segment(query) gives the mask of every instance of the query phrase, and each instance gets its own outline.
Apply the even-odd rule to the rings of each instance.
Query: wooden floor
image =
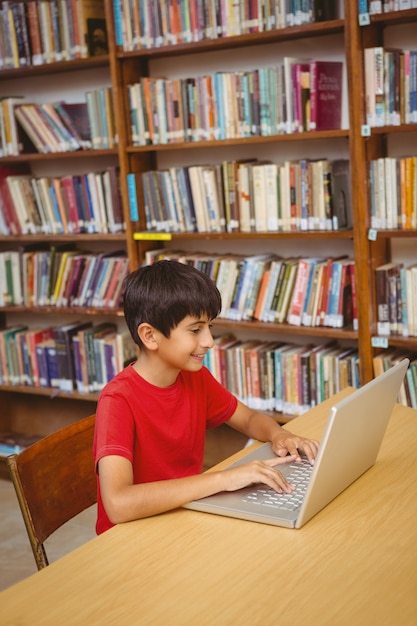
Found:
[[[35,573],[37,570],[12,484],[9,480],[0,478],[0,591]],[[59,558],[95,536],[95,507],[92,507],[66,524],[47,540],[46,548],[50,562]],[[207,433],[207,439],[205,461],[205,470],[242,448],[248,440],[225,425]]]

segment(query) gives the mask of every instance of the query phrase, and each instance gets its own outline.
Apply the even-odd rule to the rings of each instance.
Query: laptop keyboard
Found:
[[[267,507],[292,511],[296,509],[302,504],[311,475],[313,468],[307,459],[303,458],[301,463],[291,463],[289,467],[290,471],[286,476],[287,481],[296,487],[296,490],[288,494],[281,494],[272,489],[265,486],[258,487],[243,498],[243,501],[258,505]]]

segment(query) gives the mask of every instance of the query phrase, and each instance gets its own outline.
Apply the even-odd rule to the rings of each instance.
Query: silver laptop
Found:
[[[303,460],[303,464],[293,463],[277,467],[297,488],[292,494],[278,494],[264,485],[255,485],[233,492],[224,492],[194,501],[184,506],[190,509],[290,528],[300,528],[375,463],[387,426],[409,363],[407,358],[394,366],[333,406],[330,412],[314,466]],[[274,456],[270,443],[265,443],[229,467],[233,467],[257,459],[268,459]],[[302,476],[305,468],[307,479]]]

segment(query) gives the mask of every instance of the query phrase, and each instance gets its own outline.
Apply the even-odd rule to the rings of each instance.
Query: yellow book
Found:
[[[61,258],[57,276],[56,280],[51,304],[56,305],[60,296],[64,281],[65,274],[69,271],[69,266],[68,262],[69,257],[76,255],[79,251],[73,250],[63,252]]]

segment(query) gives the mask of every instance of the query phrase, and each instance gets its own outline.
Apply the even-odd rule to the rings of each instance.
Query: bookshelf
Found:
[[[112,87],[118,139],[117,148],[47,155],[30,152],[0,159],[0,165],[23,165],[34,175],[61,175],[114,165],[120,169],[120,188],[126,231],[118,234],[25,235],[0,238],[0,249],[17,248],[33,243],[75,243],[85,250],[92,248],[98,252],[125,249],[132,269],[143,263],[148,253],[156,249],[178,248],[190,253],[225,254],[245,254],[274,253],[286,258],[293,256],[334,256],[345,254],[354,259],[359,328],[310,327],[253,320],[237,322],[219,318],[215,325],[215,335],[232,332],[241,338],[294,342],[298,344],[325,344],[334,340],[342,347],[358,349],[360,363],[360,382],[364,383],[374,376],[373,357],[394,345],[410,354],[417,351],[417,338],[400,336],[378,337],[374,272],[377,266],[392,259],[407,247],[409,263],[416,259],[413,248],[416,231],[379,230],[370,237],[369,161],[376,158],[399,154],[416,132],[411,124],[392,127],[372,128],[368,136],[362,136],[366,116],[365,106],[364,49],[368,46],[401,43],[401,31],[417,23],[417,9],[372,15],[360,23],[357,0],[341,0],[338,18],[325,21],[198,41],[126,50],[116,43],[118,36],[112,0],[104,0],[109,55],[0,70],[2,80],[1,95],[25,93],[29,98],[46,99],[73,97],[92,85]],[[139,184],[138,215],[131,221],[128,175],[133,173],[138,181],[144,172],[254,158],[278,163],[283,160],[349,159],[350,165],[353,226],[347,230],[274,232],[150,232],[145,230],[145,212]],[[268,65],[287,56],[342,60],[343,64],[342,120],[340,129],[251,136],[149,145],[132,145],[128,86],[144,77],[165,77],[177,79],[218,71],[243,71]],[[0,389],[1,398],[7,408],[0,429],[45,434],[66,420],[84,416],[94,408],[97,395],[54,393],[49,389],[3,385]],[[115,320],[122,327],[121,311],[68,308],[3,306],[0,311],[2,326],[31,320],[60,323],[75,319],[89,319],[96,323]]]
[[[371,318],[370,333],[368,338],[369,354],[390,364],[403,354],[415,359],[417,348],[416,336],[411,324],[411,332],[408,334],[407,325],[416,319],[416,308],[408,299],[407,310],[413,319],[407,322],[407,315],[397,315],[398,324],[394,330],[388,330],[378,323],[378,304],[380,297],[376,281],[376,269],[390,262],[408,269],[416,263],[416,240],[417,234],[415,222],[405,225],[404,220],[397,217],[398,224],[382,224],[381,228],[371,229],[372,224],[369,220],[364,235],[368,237],[369,249],[369,274]],[[380,126],[370,128],[370,137],[362,137],[363,167],[367,175],[363,189],[365,201],[364,209],[368,216],[372,215],[372,189],[370,167],[376,160],[389,160],[398,162],[415,156],[416,127],[414,123],[406,123],[404,111],[401,111],[401,119],[396,119],[396,126],[385,119]],[[417,17],[416,3],[410,2],[399,3],[400,11],[384,12],[384,2],[380,12],[371,14],[359,31],[359,49],[379,47],[385,52],[415,50],[415,29]],[[413,181],[403,184],[398,175],[398,182],[393,185],[398,191],[398,197],[386,203],[387,210],[397,207],[404,201],[400,197],[407,187],[410,191],[415,188]],[[410,382],[412,394],[405,397],[404,401],[415,406],[415,393],[416,381]],[[366,120],[366,105],[363,98],[363,119]],[[404,303],[407,297],[403,291],[400,297]],[[375,372],[382,365],[375,362]],[[398,302],[399,298],[395,293],[393,302]],[[409,396],[414,394],[414,402]],[[415,300],[415,288],[412,292]]]
[[[111,54],[117,84],[121,84],[118,106],[126,121],[130,119],[129,103],[126,97],[128,86],[143,77],[167,76],[172,79],[222,70],[242,70],[272,63],[273,57],[282,58],[287,55],[299,56],[297,47],[303,46],[303,56],[314,58],[336,58],[344,61],[344,94],[352,91],[353,73],[357,58],[350,49],[351,30],[359,31],[349,14],[357,8],[347,3],[341,9],[340,18],[325,22],[184,44],[169,45],[165,47],[125,51],[118,47]],[[355,150],[359,150],[349,120],[352,116],[353,103],[346,98],[343,103],[342,123],[340,129],[287,134],[230,138],[177,144],[172,143],[142,146],[133,145],[128,124],[120,134],[125,147],[124,172],[140,174],[149,170],[168,168],[174,165],[195,165],[237,158],[262,158],[277,162],[282,153],[290,159],[328,157],[349,159]],[[324,247],[330,256],[340,250],[352,256],[359,251],[363,254],[361,245],[354,243],[358,236],[364,241],[362,233],[357,234],[358,226],[356,220],[352,229],[328,232],[254,233],[170,233],[167,241],[162,241],[161,233],[144,232],[145,217],[142,206],[135,235],[137,260],[143,263],[148,251],[157,248],[177,248],[195,252],[210,251],[238,253],[249,250],[254,254],[264,251],[273,252],[288,256],[301,249],[312,256]],[[325,342],[337,338],[342,345],[358,345],[358,331],[351,329],[309,328],[253,321],[236,323],[220,318],[216,323],[216,333],[236,331],[246,337],[267,337]],[[363,380],[371,378],[371,365],[365,349],[361,359],[365,364],[362,374]],[[367,282],[367,276],[357,276],[358,284]],[[124,191],[126,203],[129,197],[127,186]]]
[[[2,58],[0,97],[24,96],[24,101],[39,105],[47,102],[86,103],[86,92],[112,87],[108,50],[100,50],[97,56],[89,56],[93,49],[81,51],[72,47],[70,52],[62,54],[61,60],[57,56],[37,58],[36,63],[8,63]],[[0,390],[1,401],[4,409],[0,423],[0,432],[16,434],[16,444],[28,437],[46,435],[71,422],[94,412],[98,394],[67,390],[52,387],[17,384],[2,384]],[[3,150],[0,166],[27,175],[36,180],[45,177],[56,180],[66,177],[100,176],[108,170],[116,171],[120,162],[117,144],[107,148],[98,146],[83,150],[40,153],[20,130],[19,139],[24,142],[18,154]],[[82,232],[46,232],[42,229],[34,234],[0,234],[0,255],[9,250],[20,252],[33,248],[45,250],[50,259],[52,249],[75,247],[80,254],[97,257],[101,254],[127,253],[127,233],[123,228],[103,229],[97,232],[87,226]],[[74,306],[55,307],[52,302],[46,305],[35,301],[32,305],[4,303],[0,310],[0,325],[1,329],[22,325],[30,329],[56,327],[82,320],[90,322],[94,327],[106,322],[114,322],[121,331],[125,329],[120,307]],[[96,11],[94,19],[104,20],[104,3],[95,1],[90,3],[88,11]]]

